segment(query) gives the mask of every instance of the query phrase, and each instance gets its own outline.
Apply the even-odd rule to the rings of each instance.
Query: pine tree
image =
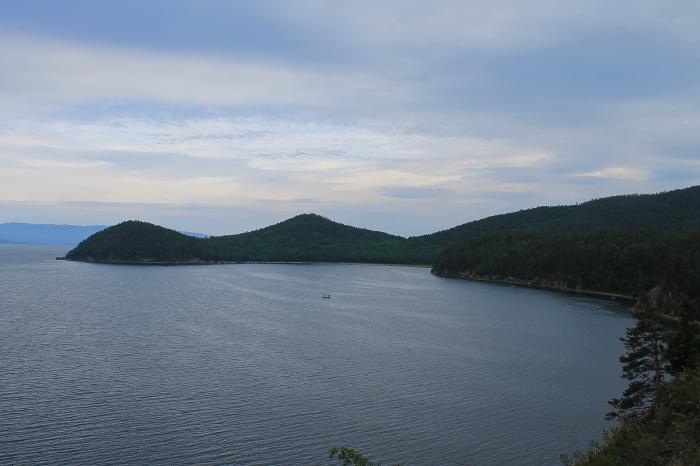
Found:
[[[371,466],[375,464],[354,448],[348,447],[334,447],[330,449],[329,458],[339,460],[343,466]]]
[[[638,417],[648,414],[653,416],[655,406],[661,395],[665,367],[663,333],[663,328],[650,314],[642,313],[637,316],[637,321],[635,326],[626,330],[626,337],[621,338],[627,350],[626,354],[620,357],[620,361],[623,365],[623,378],[631,381],[620,398],[611,399],[609,403],[613,406],[614,410],[608,414],[607,418],[624,417]]]

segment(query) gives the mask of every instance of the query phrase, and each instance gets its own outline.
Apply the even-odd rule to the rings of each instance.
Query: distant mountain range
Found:
[[[73,246],[78,244],[85,239],[98,232],[103,230],[108,227],[104,225],[92,225],[88,226],[72,225],[50,224],[36,224],[11,222],[13,223],[0,223],[0,244],[39,244],[68,245]],[[202,238],[207,236],[200,233],[186,232],[181,232],[185,235]]]
[[[86,238],[106,228],[106,226],[100,225],[81,226],[73,225],[40,224],[20,223],[4,223],[0,225],[0,239],[7,243],[36,244],[76,245]]]

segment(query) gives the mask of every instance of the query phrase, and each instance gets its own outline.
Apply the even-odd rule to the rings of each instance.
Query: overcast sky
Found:
[[[607,195],[675,189],[700,183],[700,3],[693,1],[357,1],[98,1],[0,1],[0,220],[42,223],[109,224],[134,217],[176,228],[218,234],[250,230],[304,212],[316,212],[343,222],[404,235],[428,233],[485,216],[546,204],[569,204]]]

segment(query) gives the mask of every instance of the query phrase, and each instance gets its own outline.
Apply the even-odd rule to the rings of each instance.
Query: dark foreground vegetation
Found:
[[[562,463],[571,466],[657,466],[665,465],[688,466],[700,465],[700,336],[697,324],[683,315],[674,328],[664,328],[652,314],[643,311],[637,315],[637,324],[627,331],[624,341],[628,352],[619,359],[623,364],[623,376],[629,381],[629,385],[620,398],[614,399],[610,402],[614,409],[608,417],[617,417],[621,420],[618,426],[606,431],[601,442],[592,442],[587,451],[574,453],[572,457],[562,454]]]

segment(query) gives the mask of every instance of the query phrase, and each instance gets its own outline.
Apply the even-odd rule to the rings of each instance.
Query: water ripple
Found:
[[[201,267],[116,267],[45,260],[47,251],[59,257],[64,251],[0,245],[0,464],[328,464],[327,449],[336,445],[353,445],[380,462],[411,465],[504,464],[558,464],[558,454],[582,447],[602,430],[607,399],[621,391],[617,356],[622,350],[618,338],[631,320],[614,305],[599,300],[431,277],[427,269],[330,265],[240,265]],[[333,300],[320,300],[322,293],[331,293]]]

